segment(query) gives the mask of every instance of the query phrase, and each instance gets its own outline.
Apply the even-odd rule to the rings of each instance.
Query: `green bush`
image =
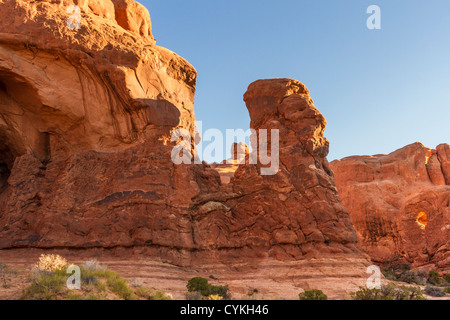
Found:
[[[450,284],[450,274],[447,274],[443,275],[443,278],[446,283]]]
[[[56,300],[61,297],[61,293],[64,289],[65,283],[66,285],[67,275],[64,270],[57,270],[53,271],[36,271],[33,275],[31,279],[31,285],[23,290],[21,299],[30,300]]]
[[[441,284],[441,280],[438,272],[431,270],[429,272],[428,278],[428,282],[433,285],[438,286]]]
[[[213,284],[210,288],[208,296],[215,295],[221,296],[224,299],[228,299],[230,298],[228,286],[213,286]]]
[[[328,300],[328,297],[320,290],[314,289],[312,290],[304,291],[304,292],[299,294],[299,299],[302,300]]]
[[[397,287],[395,284],[387,284],[389,285],[384,285],[379,289],[368,289],[364,287],[360,287],[358,291],[351,293],[352,300],[426,300],[420,287],[406,286]]]
[[[118,275],[110,271],[107,271],[106,274],[107,281],[106,282],[107,285],[111,290],[113,292],[120,297],[125,300],[130,300],[134,298],[134,296],[133,292],[127,284],[125,280]]]
[[[200,277],[196,277],[189,280],[187,286],[188,292],[198,292],[203,296],[207,296],[209,292],[210,284],[209,284],[207,279]]]
[[[450,287],[446,287],[444,290],[444,291],[446,294],[450,294]]]
[[[209,284],[208,280],[204,278],[200,277],[196,277],[189,280],[187,286],[188,292],[199,292],[202,297],[207,297],[211,295],[219,295],[224,299],[228,299],[230,298],[228,286],[216,286]]]

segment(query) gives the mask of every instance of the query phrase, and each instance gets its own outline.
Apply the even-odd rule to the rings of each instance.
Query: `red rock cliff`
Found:
[[[262,176],[262,164],[240,166],[230,184],[222,186],[218,172],[207,165],[174,165],[171,160],[172,143],[169,138],[174,129],[185,128],[195,135],[193,103],[196,75],[194,68],[176,54],[155,45],[150,31],[150,19],[145,9],[131,1],[75,1],[82,9],[81,30],[68,30],[66,8],[74,1],[0,1],[2,23],[0,27],[0,132],[1,139],[0,248],[101,248],[105,249],[127,248],[131,251],[160,257],[169,262],[184,265],[221,261],[246,261],[250,258],[273,258],[284,260],[346,256],[363,262],[356,267],[355,260],[344,260],[352,266],[352,272],[360,272],[368,261],[358,248],[356,235],[346,210],[340,203],[327,160],[328,142],[324,137],[325,119],[315,107],[305,86],[296,80],[278,79],[257,81],[250,86],[244,97],[255,129],[280,129],[280,165],[277,174]]]
[[[357,232],[361,247],[376,261],[386,261],[397,255],[406,261],[415,265],[427,265],[448,269],[450,265],[450,249],[448,240],[450,231],[450,149],[448,144],[440,145],[434,150],[425,147],[418,142],[387,155],[365,156],[355,156],[332,162],[331,166],[335,174],[336,182],[342,202],[349,211],[352,222]]]

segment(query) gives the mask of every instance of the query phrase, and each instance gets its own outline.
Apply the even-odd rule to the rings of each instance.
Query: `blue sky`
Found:
[[[294,78],[304,83],[309,89],[316,106],[328,120],[326,135],[331,142],[329,160],[354,155],[388,153],[413,142],[419,141],[432,148],[441,143],[450,141],[450,1],[386,0],[277,0],[140,0],[150,11],[154,34],[158,44],[175,52],[188,60],[199,71],[195,105],[196,117],[203,122],[204,129],[217,128],[221,130],[237,128],[248,129],[250,120],[242,98],[249,84],[257,79],[272,78]],[[381,7],[381,30],[370,30],[366,27],[367,9],[372,3]]]

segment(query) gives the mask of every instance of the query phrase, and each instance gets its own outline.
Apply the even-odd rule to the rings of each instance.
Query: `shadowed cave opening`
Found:
[[[5,188],[16,158],[30,152],[40,160],[44,161],[50,158],[50,136],[48,132],[40,132],[35,124],[39,120],[32,115],[40,110],[41,102],[39,96],[36,91],[26,79],[18,75],[6,70],[0,70],[0,192],[3,192]]]
[[[7,181],[10,175],[13,162],[14,162],[14,156],[11,151],[6,142],[7,138],[6,134],[2,131],[0,126],[0,193],[5,189],[7,185]],[[4,83],[0,80],[0,94],[6,94],[6,87]]]
[[[7,181],[10,175],[13,163],[14,163],[15,157],[10,149],[6,144],[5,141],[6,141],[6,137],[0,131],[0,193],[5,189],[7,185]]]

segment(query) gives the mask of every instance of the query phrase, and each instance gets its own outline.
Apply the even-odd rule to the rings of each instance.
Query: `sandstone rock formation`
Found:
[[[149,13],[130,1],[0,1],[0,112],[1,162],[0,209],[0,248],[13,248],[121,250],[160,258],[167,262],[184,266],[221,262],[236,265],[270,258],[282,261],[319,258],[327,260],[332,267],[323,269],[318,277],[335,277],[339,263],[354,276],[364,274],[368,259],[357,247],[357,238],[346,210],[340,203],[327,160],[328,142],[324,137],[325,119],[315,107],[306,87],[296,80],[278,79],[257,81],[250,86],[244,97],[255,129],[280,129],[279,170],[273,175],[260,175],[266,164],[240,165],[229,185],[222,184],[218,172],[208,165],[175,165],[170,156],[175,143],[170,136],[177,128],[186,128],[194,138],[196,132],[193,105],[196,77],[195,69],[176,54],[155,45],[151,34]],[[68,30],[66,7],[74,3],[81,7],[81,30]],[[269,151],[274,141],[268,141]]]
[[[196,79],[196,71],[189,63],[169,50],[155,46],[150,29],[150,18],[145,8],[131,1],[0,1],[0,124],[0,141],[3,192],[0,197],[0,247],[36,247],[130,246],[134,243],[143,244],[155,237],[163,242],[173,237],[164,227],[170,214],[159,217],[159,211],[173,205],[174,211],[184,211],[188,206],[191,187],[189,177],[181,176],[189,169],[175,168],[170,161],[170,140],[172,130],[183,127],[195,134],[193,105]],[[81,7],[81,29],[69,29],[67,21],[72,15],[66,11],[73,3]],[[152,216],[158,221],[153,227],[165,235],[160,237],[146,229],[146,224],[152,224]],[[183,238],[183,232],[173,225],[177,237]],[[178,195],[170,196],[171,191],[179,189]],[[133,25],[141,25],[139,33]],[[148,221],[141,225],[140,218]]]
[[[241,142],[239,143],[233,143],[231,149],[231,158],[226,160],[219,164],[211,164],[211,167],[218,171],[221,179],[222,184],[229,184],[239,166],[243,164],[249,164],[249,147],[245,143]]]
[[[149,14],[144,7],[132,1],[118,0],[95,0],[19,1],[0,1],[0,46],[0,98],[2,109],[0,123],[0,135],[8,169],[12,167],[13,158],[30,152],[41,161],[64,158],[79,151],[95,150],[105,152],[113,152],[150,139],[167,139],[172,129],[178,126],[194,130],[195,121],[193,107],[196,76],[196,70],[183,59],[166,49],[155,46],[151,35]],[[68,29],[67,22],[73,14],[67,12],[68,7],[77,3],[81,9],[80,29]]]
[[[336,178],[336,182],[342,202],[349,211],[352,222],[357,232],[361,247],[376,261],[387,261],[396,256],[416,266],[427,265],[444,269],[450,268],[450,181],[449,160],[450,148],[448,144],[440,145],[434,150],[425,147],[420,143],[415,143],[387,155],[363,156],[350,157],[330,163]]]

